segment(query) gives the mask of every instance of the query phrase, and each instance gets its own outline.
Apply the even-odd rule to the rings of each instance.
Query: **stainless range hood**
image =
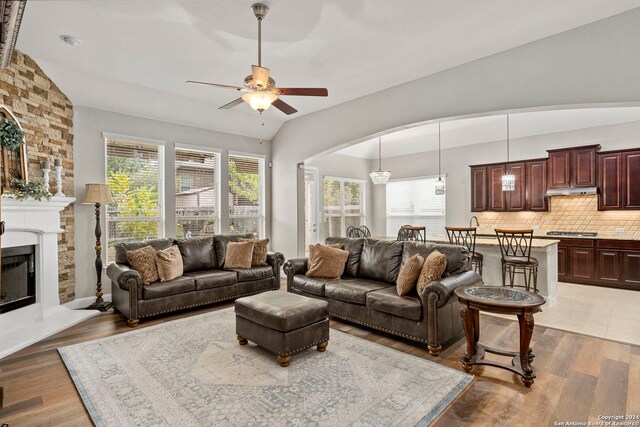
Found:
[[[584,187],[580,188],[573,188],[551,189],[547,189],[547,196],[567,196],[590,195],[594,195],[598,193],[597,187]]]

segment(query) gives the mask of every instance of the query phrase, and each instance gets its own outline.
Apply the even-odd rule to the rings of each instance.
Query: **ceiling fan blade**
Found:
[[[241,98],[238,98],[218,108],[221,109],[228,109],[232,108],[237,105],[238,105],[245,101]]]
[[[234,86],[218,84],[206,82],[196,81],[188,81],[185,83],[208,85],[220,88],[237,90],[238,91],[245,91],[245,88]]]
[[[271,105],[275,107],[284,113],[288,115],[290,115],[296,113],[297,111],[295,108],[278,98]]]
[[[291,96],[328,96],[328,90],[325,88],[275,88],[275,90],[278,95]]]
[[[260,88],[265,88],[268,86],[270,70],[267,68],[261,67],[256,65],[252,65],[252,78],[254,85]]]

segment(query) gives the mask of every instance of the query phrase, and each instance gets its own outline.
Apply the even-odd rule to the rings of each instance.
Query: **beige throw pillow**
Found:
[[[320,245],[316,245],[314,251],[314,258],[312,264],[311,262],[305,276],[318,278],[337,279],[343,274],[347,260],[349,256],[349,252],[341,249]]]
[[[155,257],[156,250],[151,246],[149,245],[133,251],[127,251],[126,253],[127,259],[132,268],[140,274],[143,284],[148,285],[159,280],[156,264]]]
[[[427,285],[432,282],[440,279],[446,268],[447,262],[446,256],[435,249],[426,259],[423,266],[416,286],[418,294],[422,294]]]
[[[400,297],[406,295],[415,287],[421,272],[425,259],[418,254],[416,254],[408,259],[402,267],[399,273],[398,278],[396,283],[397,287],[397,292]]]
[[[252,255],[251,267],[267,266],[267,246],[269,242],[269,238],[257,240],[251,239],[245,239],[243,238],[238,241],[245,242],[253,242],[254,244]]]
[[[315,257],[315,251],[317,246],[321,246],[333,248],[342,249],[342,244],[339,243],[324,245],[318,243],[318,244],[313,245],[309,245],[308,250],[308,265],[311,265]]]
[[[224,267],[227,269],[240,268],[251,268],[251,266],[253,255],[254,241],[247,241],[245,242],[231,242],[227,243],[227,246],[225,258],[225,263]]]
[[[161,282],[172,280],[183,275],[183,262],[181,254],[177,245],[170,246],[170,248],[156,252],[155,258],[158,274]]]

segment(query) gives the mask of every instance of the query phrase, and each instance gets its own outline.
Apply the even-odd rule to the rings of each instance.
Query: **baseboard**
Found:
[[[70,309],[79,309],[84,308],[95,302],[95,295],[90,297],[78,298],[72,301],[66,303],[61,305]],[[106,294],[102,296],[105,301],[111,301],[111,294]]]

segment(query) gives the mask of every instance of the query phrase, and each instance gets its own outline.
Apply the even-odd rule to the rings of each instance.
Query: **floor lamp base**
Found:
[[[105,312],[109,310],[109,309],[113,307],[113,303],[102,300],[102,298],[98,298],[95,302],[88,306],[83,309],[90,310],[98,310],[101,312]]]

